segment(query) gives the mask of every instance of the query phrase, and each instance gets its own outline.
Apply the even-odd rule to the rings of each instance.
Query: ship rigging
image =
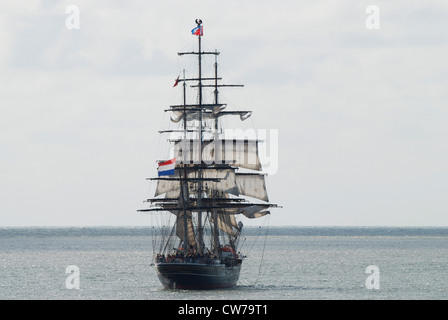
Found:
[[[154,197],[146,200],[151,206],[139,212],[165,212],[175,218],[172,225],[163,227],[160,234],[162,240],[157,249],[155,265],[158,277],[165,288],[193,289],[209,289],[235,286],[239,277],[242,259],[238,251],[239,240],[243,226],[242,221],[238,221],[240,216],[250,219],[262,217],[270,213],[270,208],[279,206],[269,202],[265,180],[266,174],[262,172],[258,149],[259,143],[258,139],[240,139],[224,137],[219,119],[226,116],[238,116],[242,122],[250,117],[253,112],[244,110],[226,110],[227,106],[219,101],[219,89],[226,87],[242,87],[242,85],[222,84],[218,71],[218,51],[203,51],[202,47],[203,27],[201,19],[196,19],[197,27],[192,30],[192,34],[198,37],[198,51],[180,52],[178,56],[191,55],[197,57],[198,67],[198,77],[186,78],[184,70],[182,78],[178,77],[175,84],[181,83],[183,92],[182,104],[172,105],[164,111],[171,113],[171,121],[175,123],[181,122],[182,128],[175,130],[164,130],[159,133],[176,133],[181,134],[169,140],[174,150],[174,158],[159,162],[158,177],[147,178],[157,182]],[[203,77],[202,64],[203,56],[215,56],[214,75],[210,77]],[[197,90],[197,103],[187,104],[187,87],[191,83],[190,87]],[[212,88],[214,101],[206,103],[203,96],[205,88]],[[212,132],[212,137],[204,138],[204,132]]]

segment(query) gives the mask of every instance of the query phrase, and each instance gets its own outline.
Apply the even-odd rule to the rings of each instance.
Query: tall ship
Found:
[[[197,59],[198,67],[195,76],[186,78],[185,73],[177,78],[174,86],[180,84],[183,89],[181,104],[169,106],[165,111],[171,113],[171,120],[179,128],[160,131],[161,134],[169,134],[169,142],[172,157],[158,161],[158,177],[147,178],[156,182],[154,197],[145,200],[149,207],[137,211],[160,215],[160,225],[153,243],[155,269],[162,286],[167,289],[206,289],[227,288],[237,286],[244,257],[238,248],[243,228],[243,220],[260,218],[270,213],[270,208],[279,206],[269,202],[265,178],[259,156],[259,139],[227,137],[220,121],[223,117],[232,117],[244,121],[251,116],[252,111],[228,110],[227,105],[220,102],[219,89],[226,87],[238,87],[243,85],[223,84],[218,72],[218,51],[203,51],[201,44],[203,33],[203,27],[201,19],[196,19],[197,26],[191,31],[198,39],[198,51],[180,52],[179,56],[190,55]],[[204,76],[202,70],[203,58],[209,55],[214,56],[214,74]],[[194,92],[195,103],[187,103],[187,89]],[[210,101],[205,101],[204,94],[206,90],[212,93]]]

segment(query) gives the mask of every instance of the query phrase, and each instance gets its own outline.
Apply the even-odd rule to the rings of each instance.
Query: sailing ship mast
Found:
[[[198,31],[198,52],[179,52],[178,56],[189,55],[198,55],[198,78],[186,78],[184,70],[183,79],[178,80],[183,82],[183,104],[170,106],[167,111],[173,112],[172,122],[182,121],[184,138],[171,140],[174,144],[176,163],[174,176],[149,179],[157,181],[156,198],[146,200],[153,205],[148,209],[138,210],[143,212],[154,211],[168,211],[177,217],[171,233],[177,236],[184,251],[193,250],[201,255],[205,253],[207,245],[204,239],[204,230],[206,222],[210,224],[211,248],[215,255],[220,255],[220,231],[227,235],[227,243],[234,249],[236,241],[242,227],[242,223],[237,223],[235,217],[241,214],[251,219],[260,217],[270,213],[267,209],[277,205],[269,203],[265,183],[265,175],[261,172],[261,166],[258,156],[258,140],[243,140],[220,138],[219,117],[230,115],[239,115],[242,122],[251,115],[251,111],[224,111],[226,105],[219,102],[219,87],[242,87],[242,85],[233,85],[219,84],[217,57],[220,53],[216,51],[210,52],[202,51],[201,45],[202,29],[202,20],[196,19]],[[202,77],[202,59],[204,55],[215,55],[214,77]],[[187,83],[191,81],[198,82],[192,86],[198,88],[198,104],[187,104],[186,95]],[[204,140],[204,119],[213,121],[214,127],[213,139]],[[207,87],[214,88],[214,100],[212,104],[203,102],[203,89]],[[186,139],[189,132],[198,133],[194,139]],[[198,125],[189,130],[189,121],[193,123],[197,121]],[[240,167],[252,172],[239,173]],[[253,202],[245,197],[254,198],[262,202]],[[167,243],[164,248],[170,249]],[[207,81],[214,81],[209,85]],[[164,198],[158,197],[165,194]]]
[[[202,68],[202,55],[217,54],[217,52],[202,52],[201,44],[202,32],[202,22],[200,19],[196,19],[196,23],[200,31],[198,35],[198,52],[182,52],[177,55],[182,55],[197,54],[198,58],[198,69],[199,71],[197,79],[189,79],[189,81],[198,81],[198,93],[199,97],[198,101],[199,125],[198,135],[199,147],[199,165],[197,166],[198,178],[197,198],[198,216],[197,221],[198,225],[197,229],[198,235],[198,246],[197,250],[202,255],[204,251],[203,229],[202,222],[202,212],[201,208],[202,204],[203,179],[202,170],[202,148],[203,126],[203,113]],[[184,89],[184,115],[186,112],[185,92],[186,82],[185,77],[183,85]],[[188,181],[186,170],[186,163],[183,164],[185,173],[184,182]],[[187,232],[185,232],[185,237],[184,242],[188,248],[188,241]],[[185,115],[183,119],[184,123],[184,129],[186,133],[186,119]],[[185,231],[187,231],[187,223],[184,222],[185,226]],[[184,216],[184,221],[186,220],[186,213]]]

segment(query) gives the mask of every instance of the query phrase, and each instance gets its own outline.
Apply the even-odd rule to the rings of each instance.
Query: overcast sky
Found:
[[[448,220],[448,3],[444,0],[349,1],[345,0],[273,1],[100,1],[1,0],[0,8],[0,226],[146,226],[149,217],[136,211],[144,206],[142,200],[152,196],[147,178],[156,175],[157,154],[165,143],[156,132],[169,126],[169,115],[163,111],[170,105],[180,103],[181,87],[171,87],[184,66],[195,67],[189,58],[179,58],[177,52],[196,49],[197,37],[190,35],[196,18],[202,18],[204,25],[203,49],[221,51],[219,63],[227,83],[244,83],[246,88],[226,90],[224,97],[236,107],[255,111],[250,120],[255,128],[278,130],[278,171],[267,178],[270,201],[282,205],[283,209],[273,211],[269,218],[269,225],[328,226],[448,226]],[[79,29],[66,28],[73,25],[72,11],[66,11],[71,4],[79,7]],[[370,4],[376,6],[376,11],[366,10]],[[211,71],[211,62],[203,68]]]

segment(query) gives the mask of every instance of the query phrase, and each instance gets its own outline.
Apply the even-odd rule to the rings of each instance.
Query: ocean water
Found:
[[[206,291],[176,290],[166,290],[162,288],[151,264],[153,255],[151,229],[138,227],[44,228],[0,228],[0,299],[7,300],[177,300],[348,300],[398,300],[405,299],[448,300],[448,228],[388,228],[366,227],[357,228],[331,227],[266,227],[260,228],[247,228],[240,250],[246,254],[238,285],[231,289]],[[71,266],[75,266],[79,273],[71,273]]]

